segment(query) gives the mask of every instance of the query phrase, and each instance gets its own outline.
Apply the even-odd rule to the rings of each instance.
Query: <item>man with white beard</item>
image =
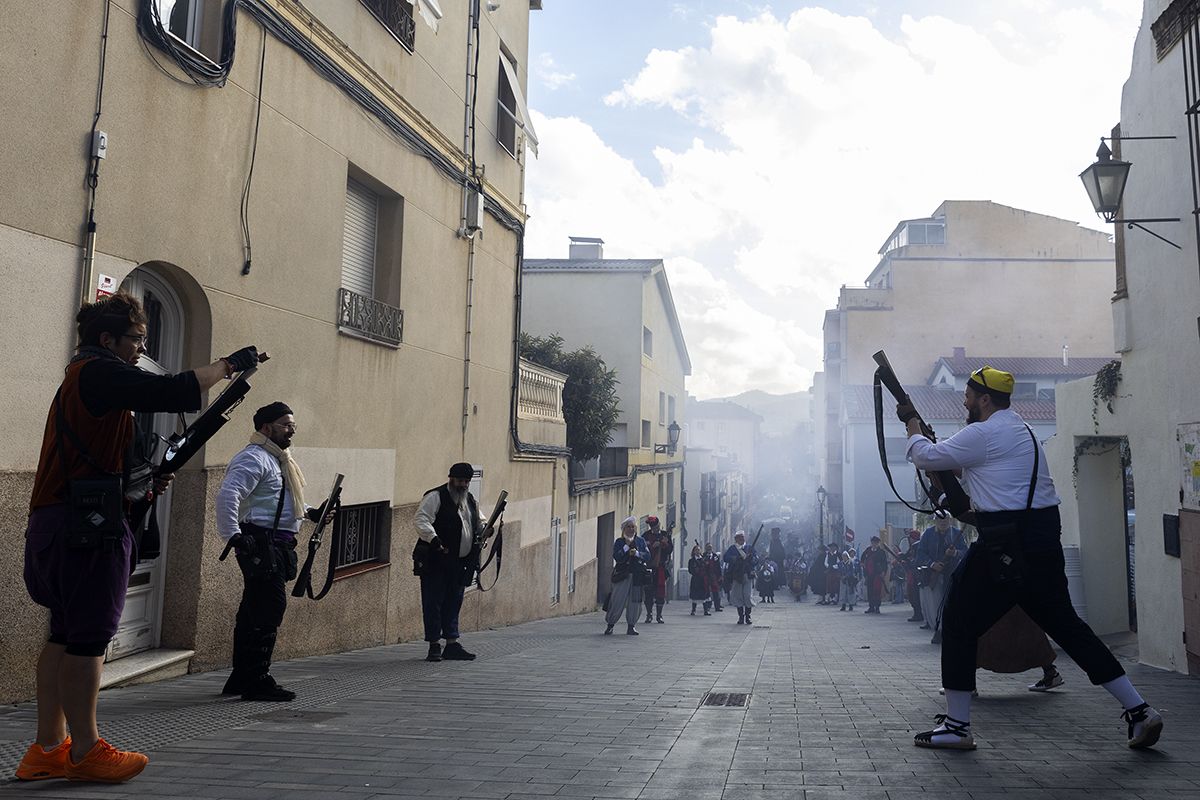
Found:
[[[414,520],[419,540],[413,552],[414,571],[420,578],[425,640],[430,644],[426,661],[459,660],[474,660],[475,655],[465,650],[459,642],[459,616],[466,586],[471,584],[478,561],[478,546],[493,534],[491,530],[481,530],[486,521],[481,516],[476,499],[468,490],[475,471],[470,463],[456,463],[449,470],[447,483],[428,491],[421,501]],[[444,650],[438,642],[443,639],[447,641]]]

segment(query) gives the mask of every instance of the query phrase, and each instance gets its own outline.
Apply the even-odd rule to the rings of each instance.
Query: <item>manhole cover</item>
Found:
[[[749,694],[745,693],[707,693],[702,702],[702,706],[719,707],[745,707],[748,702]]]

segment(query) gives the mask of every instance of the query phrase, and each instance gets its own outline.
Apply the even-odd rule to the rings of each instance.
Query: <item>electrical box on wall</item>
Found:
[[[93,132],[92,141],[92,157],[102,159],[106,158],[108,143],[108,134],[103,131],[97,130]]]
[[[484,225],[485,205],[484,194],[480,191],[472,190],[468,193],[466,206],[465,233],[469,235],[482,230]]]

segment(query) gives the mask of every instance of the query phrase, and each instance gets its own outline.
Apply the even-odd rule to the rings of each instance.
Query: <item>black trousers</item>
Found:
[[[449,558],[436,558],[431,560],[425,571],[420,577],[420,584],[425,641],[433,643],[441,639],[454,640],[459,639],[459,619],[465,593],[464,583],[473,562],[469,559]]]
[[[959,569],[955,572],[942,614],[942,684],[948,690],[971,691],[975,689],[977,640],[1016,604],[1087,673],[1092,684],[1102,684],[1126,674],[1108,649],[1078,616],[1071,605],[1060,538],[1061,530],[1057,506],[1028,512],[1003,512],[978,515],[982,540],[986,540],[988,527],[1010,523],[1017,525],[1024,545],[1024,557],[1019,588],[1007,588],[994,582],[985,551],[980,541],[972,545]]]
[[[274,542],[268,543],[265,534],[260,541],[269,548],[272,567],[269,571],[258,568],[243,554],[238,554],[237,559],[243,578],[243,592],[237,613],[234,632],[233,671],[227,685],[230,689],[247,688],[269,674],[278,629],[283,619],[287,603],[286,583],[295,577],[297,572],[297,559],[294,543],[290,545]],[[243,531],[253,526],[244,526]]]

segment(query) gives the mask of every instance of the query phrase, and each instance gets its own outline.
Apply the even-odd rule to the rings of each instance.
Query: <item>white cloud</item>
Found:
[[[535,75],[544,86],[552,91],[573,83],[576,79],[576,73],[563,71],[551,54],[543,52],[539,55],[533,64]]]
[[[859,285],[877,262],[877,249],[898,220],[928,214],[944,199],[984,199],[1097,225],[1076,175],[1090,160],[1097,141],[1119,118],[1119,95],[1140,16],[1139,0],[1107,0],[1103,10],[1079,7],[1068,0],[988,1],[970,5],[972,18],[904,17],[890,36],[868,18],[843,16],[822,8],[805,8],[781,20],[768,11],[748,18],[717,17],[707,43],[649,53],[641,70],[604,99],[609,106],[666,108],[712,134],[678,149],[654,148],[663,179],[653,184],[580,119],[537,119],[543,138],[541,159],[530,167],[527,192],[531,215],[527,252],[538,257],[563,254],[567,234],[602,235],[609,255],[666,258],[696,372],[691,385],[698,395],[731,394],[749,388],[800,389],[819,366],[823,311],[835,302],[839,285]]]

